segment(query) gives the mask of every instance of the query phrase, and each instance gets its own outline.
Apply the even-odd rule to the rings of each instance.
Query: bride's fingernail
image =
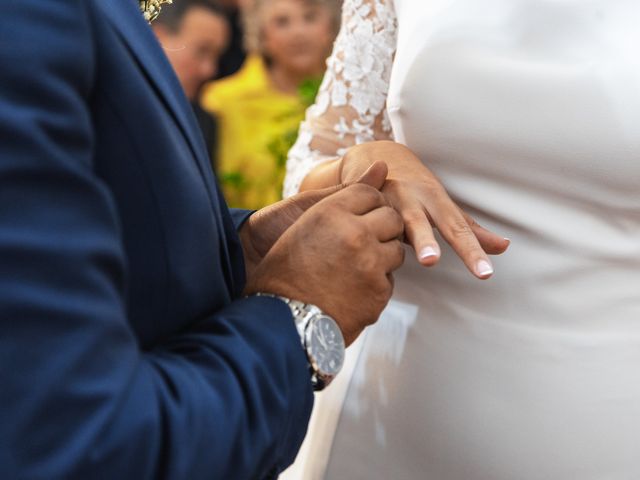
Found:
[[[486,277],[494,273],[494,271],[492,265],[486,260],[479,260],[476,264],[476,268],[475,270],[477,275],[481,277]]]
[[[428,259],[432,257],[436,257],[440,254],[439,253],[435,248],[431,246],[427,246],[422,249],[419,254],[419,258],[420,260],[424,260]]]

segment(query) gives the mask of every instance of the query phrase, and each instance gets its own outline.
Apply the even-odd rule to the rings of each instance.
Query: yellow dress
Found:
[[[220,131],[217,174],[229,206],[238,208],[257,209],[281,199],[287,153],[295,140],[299,124],[303,119],[306,106],[301,96],[285,94],[276,90],[270,83],[264,63],[259,56],[249,56],[239,72],[229,77],[213,82],[204,88],[201,100],[202,106],[216,115],[220,123]]]

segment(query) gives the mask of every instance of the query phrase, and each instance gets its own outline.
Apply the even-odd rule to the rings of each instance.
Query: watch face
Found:
[[[345,347],[343,338],[340,329],[333,319],[324,315],[320,315],[314,319],[307,332],[307,347],[315,367],[322,375],[335,376],[341,369],[344,361]]]

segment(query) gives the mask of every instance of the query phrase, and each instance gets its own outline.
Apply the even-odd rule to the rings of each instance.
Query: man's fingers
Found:
[[[348,185],[342,184],[320,189],[306,191],[293,196],[288,199],[295,203],[295,205],[303,211],[305,211],[323,199],[328,197],[345,188]]]
[[[343,209],[355,215],[364,215],[380,207],[388,205],[387,201],[382,193],[373,187],[362,183],[356,183],[346,187],[340,191],[326,199],[322,202],[336,203]]]
[[[380,244],[380,259],[387,275],[398,269],[404,262],[405,254],[405,250],[402,244],[399,240],[393,240]]]
[[[370,230],[374,233],[377,239],[382,242],[386,242],[392,240],[401,238],[404,231],[404,224],[399,214],[390,206],[383,206],[371,211],[364,216],[364,218],[368,225]]]

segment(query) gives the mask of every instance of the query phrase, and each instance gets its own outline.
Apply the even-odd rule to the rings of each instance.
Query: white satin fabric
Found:
[[[439,177],[455,199],[482,224],[512,239],[508,253],[494,259],[496,274],[488,282],[474,279],[445,245],[440,265],[430,269],[420,268],[409,251],[406,264],[397,274],[394,302],[349,354],[351,364],[335,388],[318,395],[310,432],[296,466],[281,478],[309,479],[548,480],[640,480],[640,54],[640,2],[634,0],[394,0],[398,25],[397,46],[386,106],[396,140],[411,147]]]

